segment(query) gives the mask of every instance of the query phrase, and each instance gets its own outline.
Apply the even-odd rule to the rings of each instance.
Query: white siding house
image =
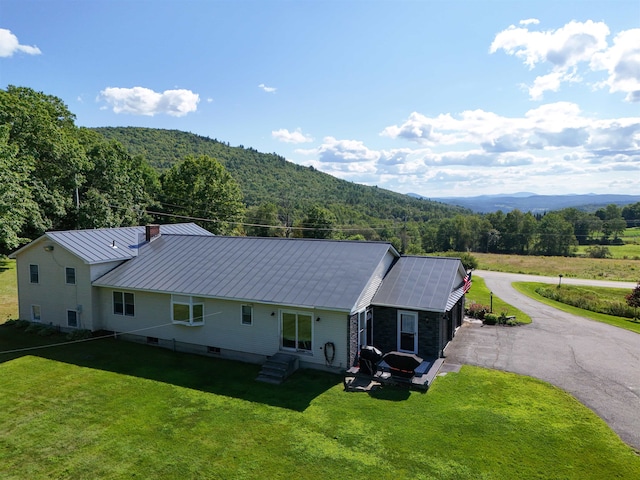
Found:
[[[13,254],[17,260],[20,317],[69,329],[103,330],[134,340],[176,349],[261,363],[279,351],[295,355],[302,366],[344,370],[352,365],[360,347],[375,338],[357,330],[374,328],[371,317],[373,300],[402,258],[389,243],[299,239],[232,237],[214,236],[193,224],[171,225],[57,232],[48,233]],[[439,271],[438,278],[443,279],[435,290],[445,305],[464,271],[459,261],[449,259],[444,263],[432,258],[422,257],[416,261],[425,270]],[[434,285],[412,285],[413,298],[422,290],[434,290]],[[402,276],[409,286],[413,279],[405,268]]]

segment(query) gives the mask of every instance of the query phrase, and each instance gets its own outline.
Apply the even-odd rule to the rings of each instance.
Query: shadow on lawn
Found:
[[[259,365],[250,364],[198,355],[176,352],[166,349],[109,338],[59,346],[51,345],[66,342],[64,335],[54,335],[46,338],[6,325],[0,325],[0,352],[25,348],[31,349],[12,353],[0,353],[0,363],[24,356],[31,355],[84,367],[103,370],[171,384],[178,386],[298,411],[304,411],[313,399],[341,382],[342,378],[338,375],[312,370],[299,370],[281,385],[273,385],[254,381],[260,369]],[[36,349],[32,347],[45,347]]]

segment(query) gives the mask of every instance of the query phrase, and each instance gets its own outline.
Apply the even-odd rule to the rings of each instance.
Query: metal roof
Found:
[[[137,256],[139,247],[145,243],[145,226],[135,226],[131,227],[122,227],[48,232],[30,244],[11,254],[13,258],[24,249],[30,247],[33,243],[48,239],[55,242],[83,260],[86,264],[94,264],[115,261],[127,260]],[[181,224],[169,224],[160,226],[160,234],[214,235],[193,223],[183,223]]]
[[[164,235],[141,248],[139,255],[96,280],[92,285],[135,290],[152,291],[292,306],[324,308],[351,312],[363,291],[374,276],[377,268],[389,252],[398,255],[391,245],[386,243],[298,239],[240,237]]]
[[[409,256],[399,258],[390,270],[372,301],[373,305],[441,312],[447,311],[447,305],[451,295],[457,289],[465,274],[461,261],[457,258],[445,257],[430,257]]]

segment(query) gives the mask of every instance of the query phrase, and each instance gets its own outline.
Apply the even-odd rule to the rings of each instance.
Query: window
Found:
[[[117,315],[135,316],[134,294],[127,292],[123,292],[113,291],[113,313]]]
[[[75,285],[76,283],[76,273],[75,268],[71,267],[66,267],[65,270],[65,274],[66,284],[71,285]]]
[[[204,300],[194,297],[178,295],[172,295],[172,321],[175,323],[187,325],[204,325]]]
[[[360,349],[365,346],[372,344],[372,311],[363,311],[358,314],[358,348]]]
[[[67,310],[67,325],[70,327],[77,328],[78,324],[77,311],[73,310]]]
[[[242,325],[252,325],[253,321],[253,307],[250,305],[242,305],[241,310],[241,321]]]
[[[418,316],[417,312],[402,311],[398,311],[398,350],[404,352],[417,353],[418,327]]]
[[[29,266],[30,274],[30,283],[34,284],[38,284],[39,282],[39,266],[34,264],[30,264]]]
[[[282,348],[291,350],[312,352],[312,316],[306,313],[288,312],[283,312],[281,318],[281,336]]]
[[[40,322],[41,320],[41,309],[40,305],[31,305],[31,317],[32,321],[36,322]]]

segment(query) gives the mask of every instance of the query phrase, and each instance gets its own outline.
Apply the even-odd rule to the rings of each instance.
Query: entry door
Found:
[[[418,342],[418,316],[417,312],[403,311],[398,311],[398,350],[402,352],[413,353],[417,354]]]
[[[310,314],[295,312],[282,312],[281,321],[281,340],[282,348],[299,351],[312,351],[312,317]]]

